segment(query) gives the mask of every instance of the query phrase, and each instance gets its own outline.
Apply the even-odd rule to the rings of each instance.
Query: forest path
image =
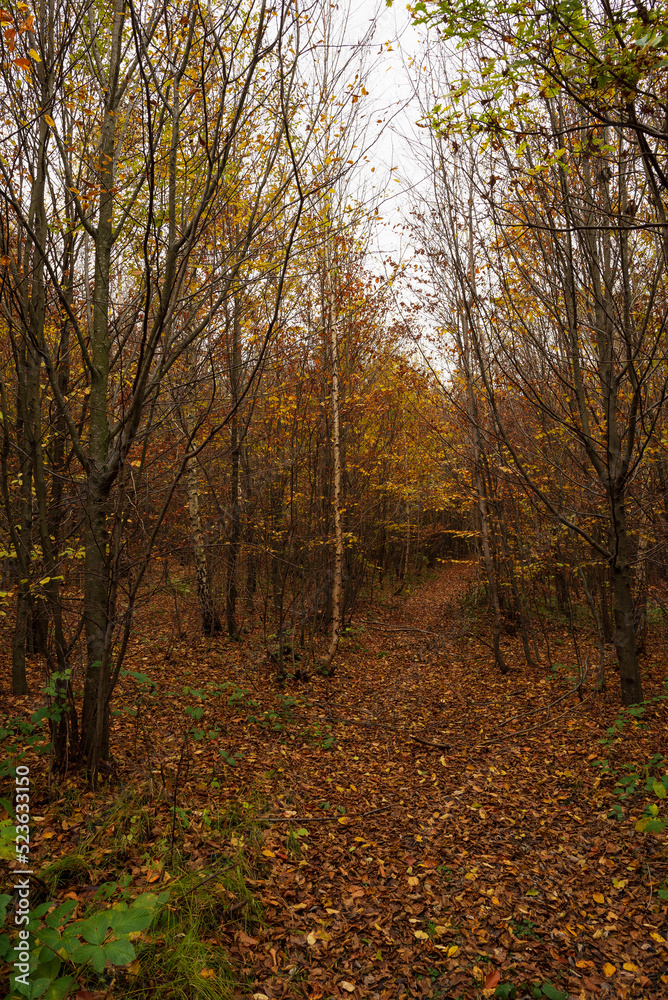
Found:
[[[511,673],[501,678],[486,647],[474,635],[461,603],[473,575],[466,563],[449,563],[412,593],[386,597],[356,619],[341,648],[337,673],[289,696],[280,726],[244,736],[244,786],[262,794],[271,814],[262,845],[263,871],[255,884],[265,906],[265,923],[248,934],[228,927],[229,953],[254,983],[245,997],[380,1000],[403,997],[460,998],[507,996],[658,998],[666,995],[665,915],[655,888],[667,876],[665,836],[636,835],[632,815],[622,823],[607,816],[615,798],[594,761],[605,754],[598,742],[617,711],[605,702],[576,699],[562,670],[527,669],[507,641]],[[643,735],[646,753],[660,749],[665,713]],[[639,746],[639,734],[621,731],[617,756]]]

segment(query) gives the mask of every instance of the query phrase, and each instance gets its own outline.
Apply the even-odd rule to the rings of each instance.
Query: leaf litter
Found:
[[[152,607],[152,654],[137,640],[129,665],[150,675],[153,686],[139,698],[131,676],[125,679],[114,749],[117,781],[150,787],[154,812],[142,844],[170,836],[191,872],[206,869],[225,849],[243,847],[255,858],[248,886],[263,907],[260,920],[228,891],[218,935],[245,985],[239,998],[469,998],[503,996],[658,998],[668,994],[668,931],[665,899],[658,894],[668,877],[665,834],[635,831],[642,805],[631,794],[618,809],[619,793],[600,760],[643,762],[666,749],[666,702],[658,702],[639,725],[628,724],[601,746],[619,712],[614,684],[579,701],[560,672],[524,664],[516,640],[505,639],[511,672],[502,678],[462,603],[471,579],[471,565],[453,562],[411,594],[387,598],[346,634],[335,676],[283,689],[275,684],[271,663],[259,662],[247,647],[221,639],[194,639],[173,647],[161,658],[158,652],[163,621]],[[44,811],[35,852],[46,862],[72,854],[91,819],[101,831],[98,862],[104,865],[104,793],[85,793],[71,809],[67,795]],[[169,881],[169,859],[139,858],[128,840],[128,868],[136,889]],[[646,671],[647,691],[660,693],[667,650],[658,639]],[[215,830],[210,815],[240,814],[235,829]],[[177,830],[175,815],[187,804],[190,820]],[[85,887],[71,896],[84,903],[94,890]],[[108,809],[119,790],[111,781],[106,792]]]

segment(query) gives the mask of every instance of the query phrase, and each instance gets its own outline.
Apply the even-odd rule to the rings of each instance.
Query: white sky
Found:
[[[422,169],[412,155],[410,138],[414,143],[419,130],[415,124],[420,116],[418,103],[413,93],[413,81],[416,71],[409,68],[408,63],[419,51],[420,35],[413,26],[404,0],[399,0],[389,9],[383,0],[358,0],[350,15],[347,38],[351,43],[360,40],[377,12],[378,22],[368,52],[371,69],[365,86],[369,93],[360,109],[360,114],[367,117],[369,124],[368,140],[372,145],[368,153],[368,163],[360,167],[358,183],[365,188],[366,197],[378,207],[381,221],[372,244],[370,264],[373,270],[384,271],[383,259],[389,256],[396,260],[406,255],[406,237],[402,230],[402,224],[409,207],[408,192],[413,185],[421,180]]]

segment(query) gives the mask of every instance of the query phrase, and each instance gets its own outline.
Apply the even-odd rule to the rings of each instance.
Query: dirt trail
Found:
[[[270,797],[273,817],[262,848],[267,870],[256,886],[265,903],[266,925],[249,937],[230,929],[227,940],[233,958],[255,982],[248,996],[386,1000],[397,997],[472,998],[492,995],[497,985],[509,997],[666,997],[665,915],[652,887],[668,875],[664,836],[636,836],[631,815],[622,823],[607,817],[614,796],[593,761],[603,755],[598,741],[606,726],[607,705],[568,697],[568,680],[545,669],[528,671],[508,648],[515,669],[503,679],[484,646],[472,638],[459,604],[470,582],[471,567],[453,562],[410,595],[399,595],[359,618],[342,647],[337,675],[296,694],[295,716],[276,737],[266,733],[245,748],[244,780]],[[643,736],[649,750],[660,743],[665,711]],[[549,713],[545,706],[566,695]]]

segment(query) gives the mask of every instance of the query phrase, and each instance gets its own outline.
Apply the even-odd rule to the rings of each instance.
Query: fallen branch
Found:
[[[358,619],[361,623],[380,628],[394,632],[411,632],[434,636],[444,639],[447,637],[442,633],[410,626],[393,626],[382,622],[365,619]]]

